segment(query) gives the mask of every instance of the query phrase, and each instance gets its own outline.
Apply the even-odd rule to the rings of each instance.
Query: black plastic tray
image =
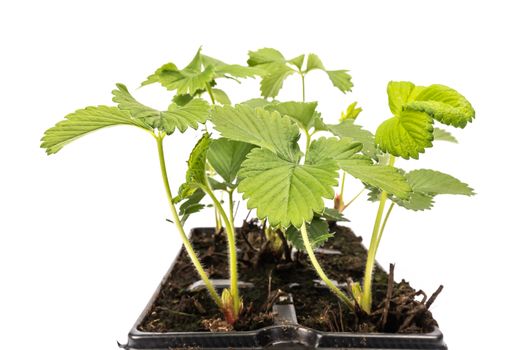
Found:
[[[275,318],[275,325],[253,331],[213,332],[168,332],[164,333],[142,332],[138,328],[148,313],[179,257],[179,253],[150,300],[148,304],[128,334],[128,344],[118,346],[128,350],[137,350],[141,349],[154,350],[197,349],[263,349],[270,348],[293,349],[399,349],[407,350],[418,349],[447,350],[441,331],[437,327],[431,333],[421,334],[358,333],[344,332],[327,332],[319,331],[297,324],[293,303],[286,301],[275,305],[273,311],[277,314]],[[213,228],[196,228],[191,231],[197,230],[213,232]]]

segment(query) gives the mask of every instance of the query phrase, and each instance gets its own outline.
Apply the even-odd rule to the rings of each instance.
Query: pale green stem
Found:
[[[228,192],[229,200],[229,212],[230,218],[229,216],[230,222],[230,223],[235,229],[234,218],[234,213],[233,194],[233,190],[229,190]]]
[[[345,182],[346,176],[346,172],[343,171],[341,186],[340,193],[340,200],[343,205],[344,205],[344,198],[343,200],[344,192]]]
[[[172,215],[186,251],[197,271],[217,306],[222,309],[222,301],[210,280],[209,279],[194,250],[186,234],[174,204],[173,203],[173,198],[167,174],[164,155],[163,142],[164,135],[162,134],[156,136],[158,154],[164,186]]]
[[[389,208],[385,222],[381,225],[384,210],[388,194],[386,191],[382,191],[380,197],[379,205],[372,234],[371,240],[368,253],[363,284],[363,293],[361,301],[361,307],[365,312],[370,313],[372,306],[372,282],[376,256],[382,232],[392,208]],[[393,166],[396,158],[390,155],[389,166]]]
[[[238,316],[238,312],[240,311],[240,298],[238,288],[237,258],[235,236],[235,228],[228,218],[228,217],[221,204],[214,194],[209,185],[208,186],[203,188],[203,189],[210,197],[214,203],[215,207],[219,210],[220,215],[225,223],[226,231],[228,242],[229,258],[230,280],[230,292],[232,296],[233,300],[233,304],[235,316]]]
[[[337,295],[342,301],[352,309],[354,309],[354,305],[352,300],[342,291],[336,286],[333,283],[327,276],[318,261],[315,255],[313,250],[309,239],[305,221],[301,227],[301,234],[304,244],[306,251],[313,266],[319,276],[325,283],[333,293]]]
[[[362,193],[364,193],[364,192],[366,188],[363,188],[360,192],[353,197],[345,206],[344,204],[343,210],[344,210],[350,205],[358,198],[359,198]]]
[[[308,130],[304,130],[306,135],[306,145],[304,158],[306,159],[306,158],[308,154],[311,141],[311,134],[309,134]]]

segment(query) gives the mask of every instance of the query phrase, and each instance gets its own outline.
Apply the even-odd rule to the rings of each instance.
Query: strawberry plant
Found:
[[[214,58],[201,54],[200,48],[190,63],[182,70],[172,63],[165,64],[158,69],[143,82],[142,86],[154,83],[161,83],[167,90],[176,92],[167,110],[160,111],[147,106],[137,101],[123,84],[117,84],[117,88],[113,91],[113,100],[117,106],[91,106],[75,111],[44,133],[41,146],[49,154],[56,153],[69,143],[91,132],[115,125],[130,125],[145,131],[153,137],[156,143],[162,178],[168,202],[175,224],[187,253],[215,303],[224,313],[226,320],[231,323],[235,322],[242,307],[242,303],[238,294],[237,282],[235,241],[232,215],[228,218],[220,202],[216,197],[206,175],[206,165],[201,154],[202,149],[207,149],[208,138],[204,138],[197,144],[188,161],[187,183],[182,186],[178,196],[174,197],[166,169],[163,139],[178,132],[183,134],[188,128],[197,129],[199,125],[204,125],[209,118],[210,106],[202,97],[206,93],[212,103],[229,104],[229,99],[225,92],[215,87],[218,79],[225,78],[237,80],[241,78],[252,77],[258,72],[256,68],[227,64]],[[183,224],[188,214],[195,210],[191,201],[187,201],[179,214],[176,204],[192,195],[194,203],[197,189],[210,196],[226,225],[227,236],[229,240],[231,283],[230,290],[225,289],[221,298],[199,260],[185,231]],[[214,162],[218,171],[224,171]]]

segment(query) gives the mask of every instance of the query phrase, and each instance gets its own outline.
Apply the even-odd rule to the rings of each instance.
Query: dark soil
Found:
[[[304,253],[297,255],[295,261],[289,261],[269,251],[262,231],[255,223],[245,224],[237,236],[240,280],[253,283],[255,288],[241,289],[245,310],[233,329],[240,331],[253,330],[273,324],[272,306],[277,294],[283,292],[292,294],[299,324],[319,330],[330,331],[409,333],[429,333],[437,324],[428,310],[441,288],[429,298],[421,291],[416,291],[405,281],[393,282],[393,266],[391,266],[392,278],[377,265],[374,280],[373,311],[369,316],[362,312],[353,312],[344,305],[328,290],[315,285],[314,280],[319,279]],[[199,278],[185,251],[183,251],[162,287],[158,296],[138,329],[147,332],[204,331],[224,331],[232,329],[222,321],[222,315],[205,290],[191,293],[185,289]],[[332,226],[335,236],[322,248],[340,250],[342,255],[316,254],[330,279],[345,282],[350,278],[355,281],[361,281],[364,272],[367,252],[359,238],[348,228],[340,226]],[[228,279],[227,247],[224,235],[215,235],[211,229],[193,231],[192,242],[211,279]]]

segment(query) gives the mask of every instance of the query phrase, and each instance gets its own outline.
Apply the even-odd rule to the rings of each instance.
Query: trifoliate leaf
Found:
[[[242,164],[239,176],[242,179],[238,187],[238,191],[243,194],[243,198],[248,200],[248,208],[256,208],[258,217],[262,219],[267,217],[272,227],[287,227],[291,224],[299,228],[304,221],[311,221],[315,212],[322,213],[325,207],[323,198],[331,199],[334,195],[333,186],[337,185],[338,167],[334,160],[326,160],[314,165],[307,164],[301,165],[296,162],[285,160],[268,150],[256,148],[249,153],[247,158]]]
[[[347,73],[347,70],[333,70],[331,71],[327,70],[326,73],[334,86],[344,93],[345,93],[352,90],[353,84],[351,80],[351,76]]]
[[[439,128],[435,127],[433,133],[434,137],[434,141],[446,141],[454,143],[458,143],[458,141],[449,131]]]
[[[345,112],[342,112],[339,121],[342,122],[346,120],[355,120],[362,111],[361,107],[356,108],[357,104],[357,102],[352,102],[347,108]]]
[[[472,106],[465,97],[452,88],[442,85],[435,84],[425,88],[416,96],[414,101],[409,103],[406,108],[411,110],[424,112],[428,114],[438,121],[444,124],[456,127],[464,128],[467,124],[473,120],[475,116],[475,112]]]
[[[410,97],[415,87],[413,83],[405,81],[390,81],[387,86],[387,90],[389,105],[391,111],[394,115],[398,115],[409,100]]]
[[[186,183],[190,185],[207,186],[208,182],[207,181],[206,166],[207,154],[211,141],[210,134],[205,133],[197,143],[194,147],[187,162],[188,166],[186,174]]]
[[[322,247],[327,240],[333,237],[333,233],[330,233],[329,228],[327,222],[318,218],[314,218],[310,224],[309,222],[306,226],[308,235],[312,248]],[[305,249],[304,243],[302,239],[301,234],[299,229],[291,225],[286,231],[286,236],[287,240],[291,242],[293,246],[298,250],[304,251]]]
[[[320,116],[316,112],[317,102],[311,102],[307,103],[303,102],[297,102],[291,101],[289,102],[275,103],[267,105],[265,109],[272,111],[278,111],[281,115],[285,115],[291,118],[298,123],[301,128],[305,130],[309,130],[310,128],[314,127],[315,121]]]
[[[213,88],[215,89],[211,89],[212,92],[216,101],[217,102],[223,105],[231,105],[231,102],[228,96],[223,90]]]
[[[376,159],[376,145],[374,135],[370,132],[364,129],[360,125],[355,124],[354,120],[349,119],[335,125],[329,125],[328,128],[332,133],[341,138],[349,138],[354,141],[359,142],[363,145],[362,153],[372,158]]]
[[[361,150],[362,146],[359,142],[355,142],[347,138],[341,139],[333,137],[330,138],[322,137],[321,138],[314,140],[311,144],[305,160],[305,164],[316,164],[326,160],[334,160],[338,162],[341,160],[349,160],[353,158],[351,157]]]
[[[295,124],[290,118],[281,116],[278,112],[271,112],[260,108],[254,109],[241,104],[234,107],[230,106],[225,106],[214,109],[211,118],[216,130],[220,132],[222,136],[229,139],[253,144],[269,150],[288,160],[293,161],[297,160],[299,153],[297,142],[299,135],[299,130]]]
[[[455,194],[471,196],[475,194],[472,188],[450,175],[433,170],[425,169],[417,169],[419,170],[414,170],[406,174],[406,177],[414,191],[420,192],[432,195],[443,194]]]
[[[307,61],[307,65],[306,72],[309,72],[316,69],[325,70],[325,68],[322,62],[319,57],[315,54],[312,53],[308,55]]]
[[[177,129],[181,132],[185,132],[188,127],[197,129],[199,123],[204,124],[208,117],[209,111],[209,107],[208,103],[201,99],[192,99],[184,105],[180,107],[177,103],[173,103],[168,107],[168,111],[159,111],[144,105],[140,103],[132,97],[127,88],[122,84],[117,84],[117,89],[112,92],[114,96],[113,101],[117,103],[120,109],[131,113],[132,117],[145,123],[153,128],[166,132],[168,135],[171,134]]]
[[[56,153],[67,144],[91,132],[107,127],[117,125],[132,125],[147,130],[152,130],[150,126],[146,124],[141,120],[133,118],[129,112],[121,110],[116,107],[99,106],[77,110],[76,112],[67,115],[64,120],[59,122],[53,127],[45,131],[44,135],[41,140],[42,141],[41,148],[45,148],[48,155]]]
[[[423,153],[426,147],[432,147],[433,133],[432,118],[425,113],[413,111],[403,110],[400,114],[390,118],[383,122],[378,128],[376,132],[376,142],[379,146],[381,150],[395,156],[399,156],[406,159],[411,158],[418,159],[419,153]]]
[[[389,166],[366,164],[364,159],[358,159],[354,160],[342,160],[338,162],[340,166],[343,170],[367,185],[378,188],[403,199],[408,199],[412,191],[412,189],[404,175],[396,168]]]
[[[246,156],[254,146],[254,145],[238,141],[222,138],[217,140],[213,140],[210,146],[207,156],[209,162],[215,171],[229,184],[233,184],[236,178],[242,162],[246,159]]]
[[[289,63],[294,65],[295,66],[300,70],[301,70],[304,62],[305,54],[298,56],[288,61]]]

